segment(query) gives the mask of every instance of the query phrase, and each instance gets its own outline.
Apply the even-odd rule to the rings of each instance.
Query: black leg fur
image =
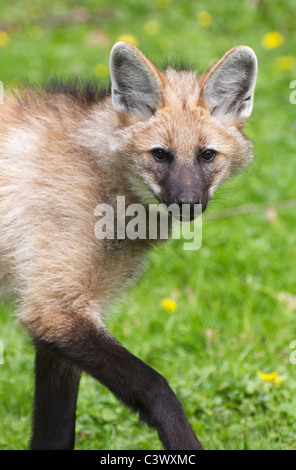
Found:
[[[35,372],[35,395],[34,400],[33,433],[31,443],[31,449],[38,450],[69,450],[74,448],[75,436],[75,425],[76,403],[78,388],[81,374],[79,369],[56,355],[50,348],[37,344],[36,349]]]
[[[51,346],[60,357],[72,362],[75,366],[91,375],[107,387],[120,400],[134,411],[139,413],[140,418],[150,426],[156,428],[165,449],[186,450],[197,450],[202,448],[187,420],[182,405],[163,377],[136,357],[130,353],[112,337],[108,331],[99,329],[93,326],[79,323],[79,333],[76,328],[72,335],[68,333],[63,338],[62,342],[52,342]],[[54,414],[59,424],[58,433],[53,441],[50,434],[49,439],[60,447],[58,443],[61,436],[64,444],[72,442],[73,437],[69,430],[73,428],[73,410],[74,398],[72,395],[72,406],[67,415],[72,425],[66,423],[66,414],[60,419],[61,409],[55,410]],[[51,403],[55,402],[54,388],[47,390],[47,400]],[[35,412],[35,422],[40,424],[46,419],[38,417],[38,406]],[[64,423],[65,429],[64,434],[60,426]],[[65,398],[69,390],[62,396]],[[43,375],[41,370],[38,375]],[[63,402],[58,402],[58,406]]]

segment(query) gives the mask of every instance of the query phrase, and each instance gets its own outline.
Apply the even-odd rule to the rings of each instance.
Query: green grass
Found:
[[[205,448],[210,449],[295,449],[296,415],[296,366],[290,363],[290,343],[296,338],[295,305],[284,292],[295,296],[295,209],[276,211],[275,217],[268,217],[265,211],[215,220],[205,214],[203,221],[203,244],[198,252],[183,251],[182,241],[173,240],[152,252],[150,267],[146,275],[128,294],[109,317],[108,324],[111,331],[127,348],[165,376],[183,403],[188,417]],[[254,111],[245,132],[255,143],[256,160],[246,172],[219,190],[212,203],[208,213],[246,204],[264,204],[296,198],[295,179],[295,140],[296,106],[289,102],[290,82],[296,79],[296,39],[294,21],[296,11],[293,1],[248,1],[216,2],[148,0],[87,0],[78,4],[83,8],[77,11],[77,2],[66,0],[1,2],[1,27],[8,30],[0,49],[1,71],[0,78],[4,84],[18,84],[26,80],[39,82],[54,74],[94,76],[98,64],[107,65],[110,48],[122,34],[133,34],[143,52],[158,63],[176,57],[197,66],[199,72],[204,71],[228,49],[237,44],[246,44],[254,48],[259,60],[259,72]],[[33,393],[33,347],[24,330],[14,321],[14,305],[2,304],[0,308],[0,339],[4,345],[4,364],[0,364],[0,449],[24,449],[28,447]],[[82,376],[77,415],[77,449],[161,449],[156,433],[142,424],[112,396],[109,391],[89,377]],[[285,39],[281,47],[265,50],[261,42],[263,35],[271,31],[279,31]],[[286,378],[279,387],[256,376],[259,369],[266,373],[275,371]],[[161,299],[167,296],[177,299],[178,311],[170,313],[163,311]],[[201,27],[196,20],[197,13],[204,10],[211,13],[213,21],[209,27]],[[290,69],[280,69],[277,62],[281,56],[294,56]],[[157,21],[156,34],[147,35],[147,21]]]

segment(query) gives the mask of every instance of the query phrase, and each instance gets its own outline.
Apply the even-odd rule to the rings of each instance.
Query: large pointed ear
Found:
[[[163,86],[165,82],[165,77],[135,46],[128,42],[120,41],[114,45],[111,51],[110,58],[110,71],[112,87],[112,100],[115,110],[120,112],[131,113],[141,119],[147,119],[154,113],[161,102],[162,98]]]
[[[256,82],[257,70],[257,59],[255,53],[250,47],[244,46],[237,46],[229,51],[205,74],[200,79],[201,92],[200,97],[202,103],[208,107],[212,115],[224,122],[235,122],[239,125],[244,124],[245,120],[252,114],[254,91]]]

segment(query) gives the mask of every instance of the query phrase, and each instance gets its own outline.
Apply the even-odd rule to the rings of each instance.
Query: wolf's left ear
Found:
[[[236,122],[243,125],[245,121],[251,115],[257,74],[257,59],[253,50],[247,46],[237,46],[229,51],[205,74],[200,79],[201,92],[200,97],[201,103],[207,106],[213,116],[224,122]]]
[[[165,79],[161,72],[131,43],[120,41],[114,45],[111,51],[110,58],[110,71],[112,87],[112,100],[115,110],[121,112],[130,113],[141,119],[147,119],[154,113],[161,102],[163,87]]]

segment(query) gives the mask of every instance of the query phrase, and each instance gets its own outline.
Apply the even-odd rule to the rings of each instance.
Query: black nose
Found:
[[[183,206],[186,205],[190,207],[190,211],[189,214],[190,220],[194,220],[194,205],[197,204],[201,204],[200,199],[196,196],[182,196],[182,195],[176,198],[176,202],[179,206],[181,210],[180,214],[184,215],[182,209],[185,209],[184,211],[186,217],[188,213],[188,210],[186,206],[186,210]]]

